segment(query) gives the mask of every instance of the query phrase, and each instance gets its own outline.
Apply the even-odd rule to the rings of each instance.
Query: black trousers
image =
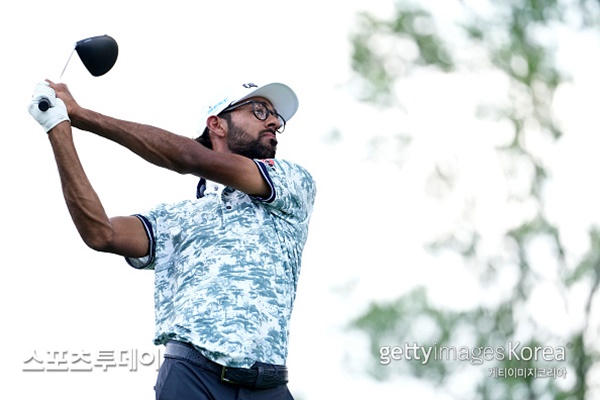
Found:
[[[184,360],[165,358],[159,372],[155,388],[156,394],[156,400],[294,400],[286,385],[270,389],[254,389],[237,386],[221,381],[220,377]]]

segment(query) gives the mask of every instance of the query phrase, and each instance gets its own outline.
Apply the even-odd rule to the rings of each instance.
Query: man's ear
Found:
[[[221,138],[225,137],[228,128],[225,120],[214,115],[207,118],[206,124],[207,128],[214,134]]]

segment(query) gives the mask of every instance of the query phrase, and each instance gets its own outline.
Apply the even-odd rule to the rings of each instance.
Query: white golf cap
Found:
[[[272,83],[260,86],[253,83],[246,83],[229,88],[211,100],[206,109],[206,113],[200,123],[200,127],[199,132],[202,133],[206,127],[206,120],[213,115],[217,115],[227,108],[251,97],[262,97],[270,101],[277,112],[284,118],[286,122],[290,120],[296,112],[299,106],[299,101],[294,91],[287,85],[280,83]]]

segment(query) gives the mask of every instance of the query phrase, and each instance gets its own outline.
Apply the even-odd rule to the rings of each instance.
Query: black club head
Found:
[[[107,35],[102,35],[81,40],[76,43],[75,49],[84,65],[91,74],[96,77],[103,75],[109,71],[115,65],[118,55],[118,46],[115,40],[111,37]]]

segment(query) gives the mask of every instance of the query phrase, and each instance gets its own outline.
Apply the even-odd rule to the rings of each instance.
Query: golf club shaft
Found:
[[[50,107],[50,102],[47,98],[43,98],[39,100],[38,106],[39,110],[44,112],[47,111]],[[75,50],[75,48],[74,47],[60,75],[59,80],[61,79],[68,65]]]

